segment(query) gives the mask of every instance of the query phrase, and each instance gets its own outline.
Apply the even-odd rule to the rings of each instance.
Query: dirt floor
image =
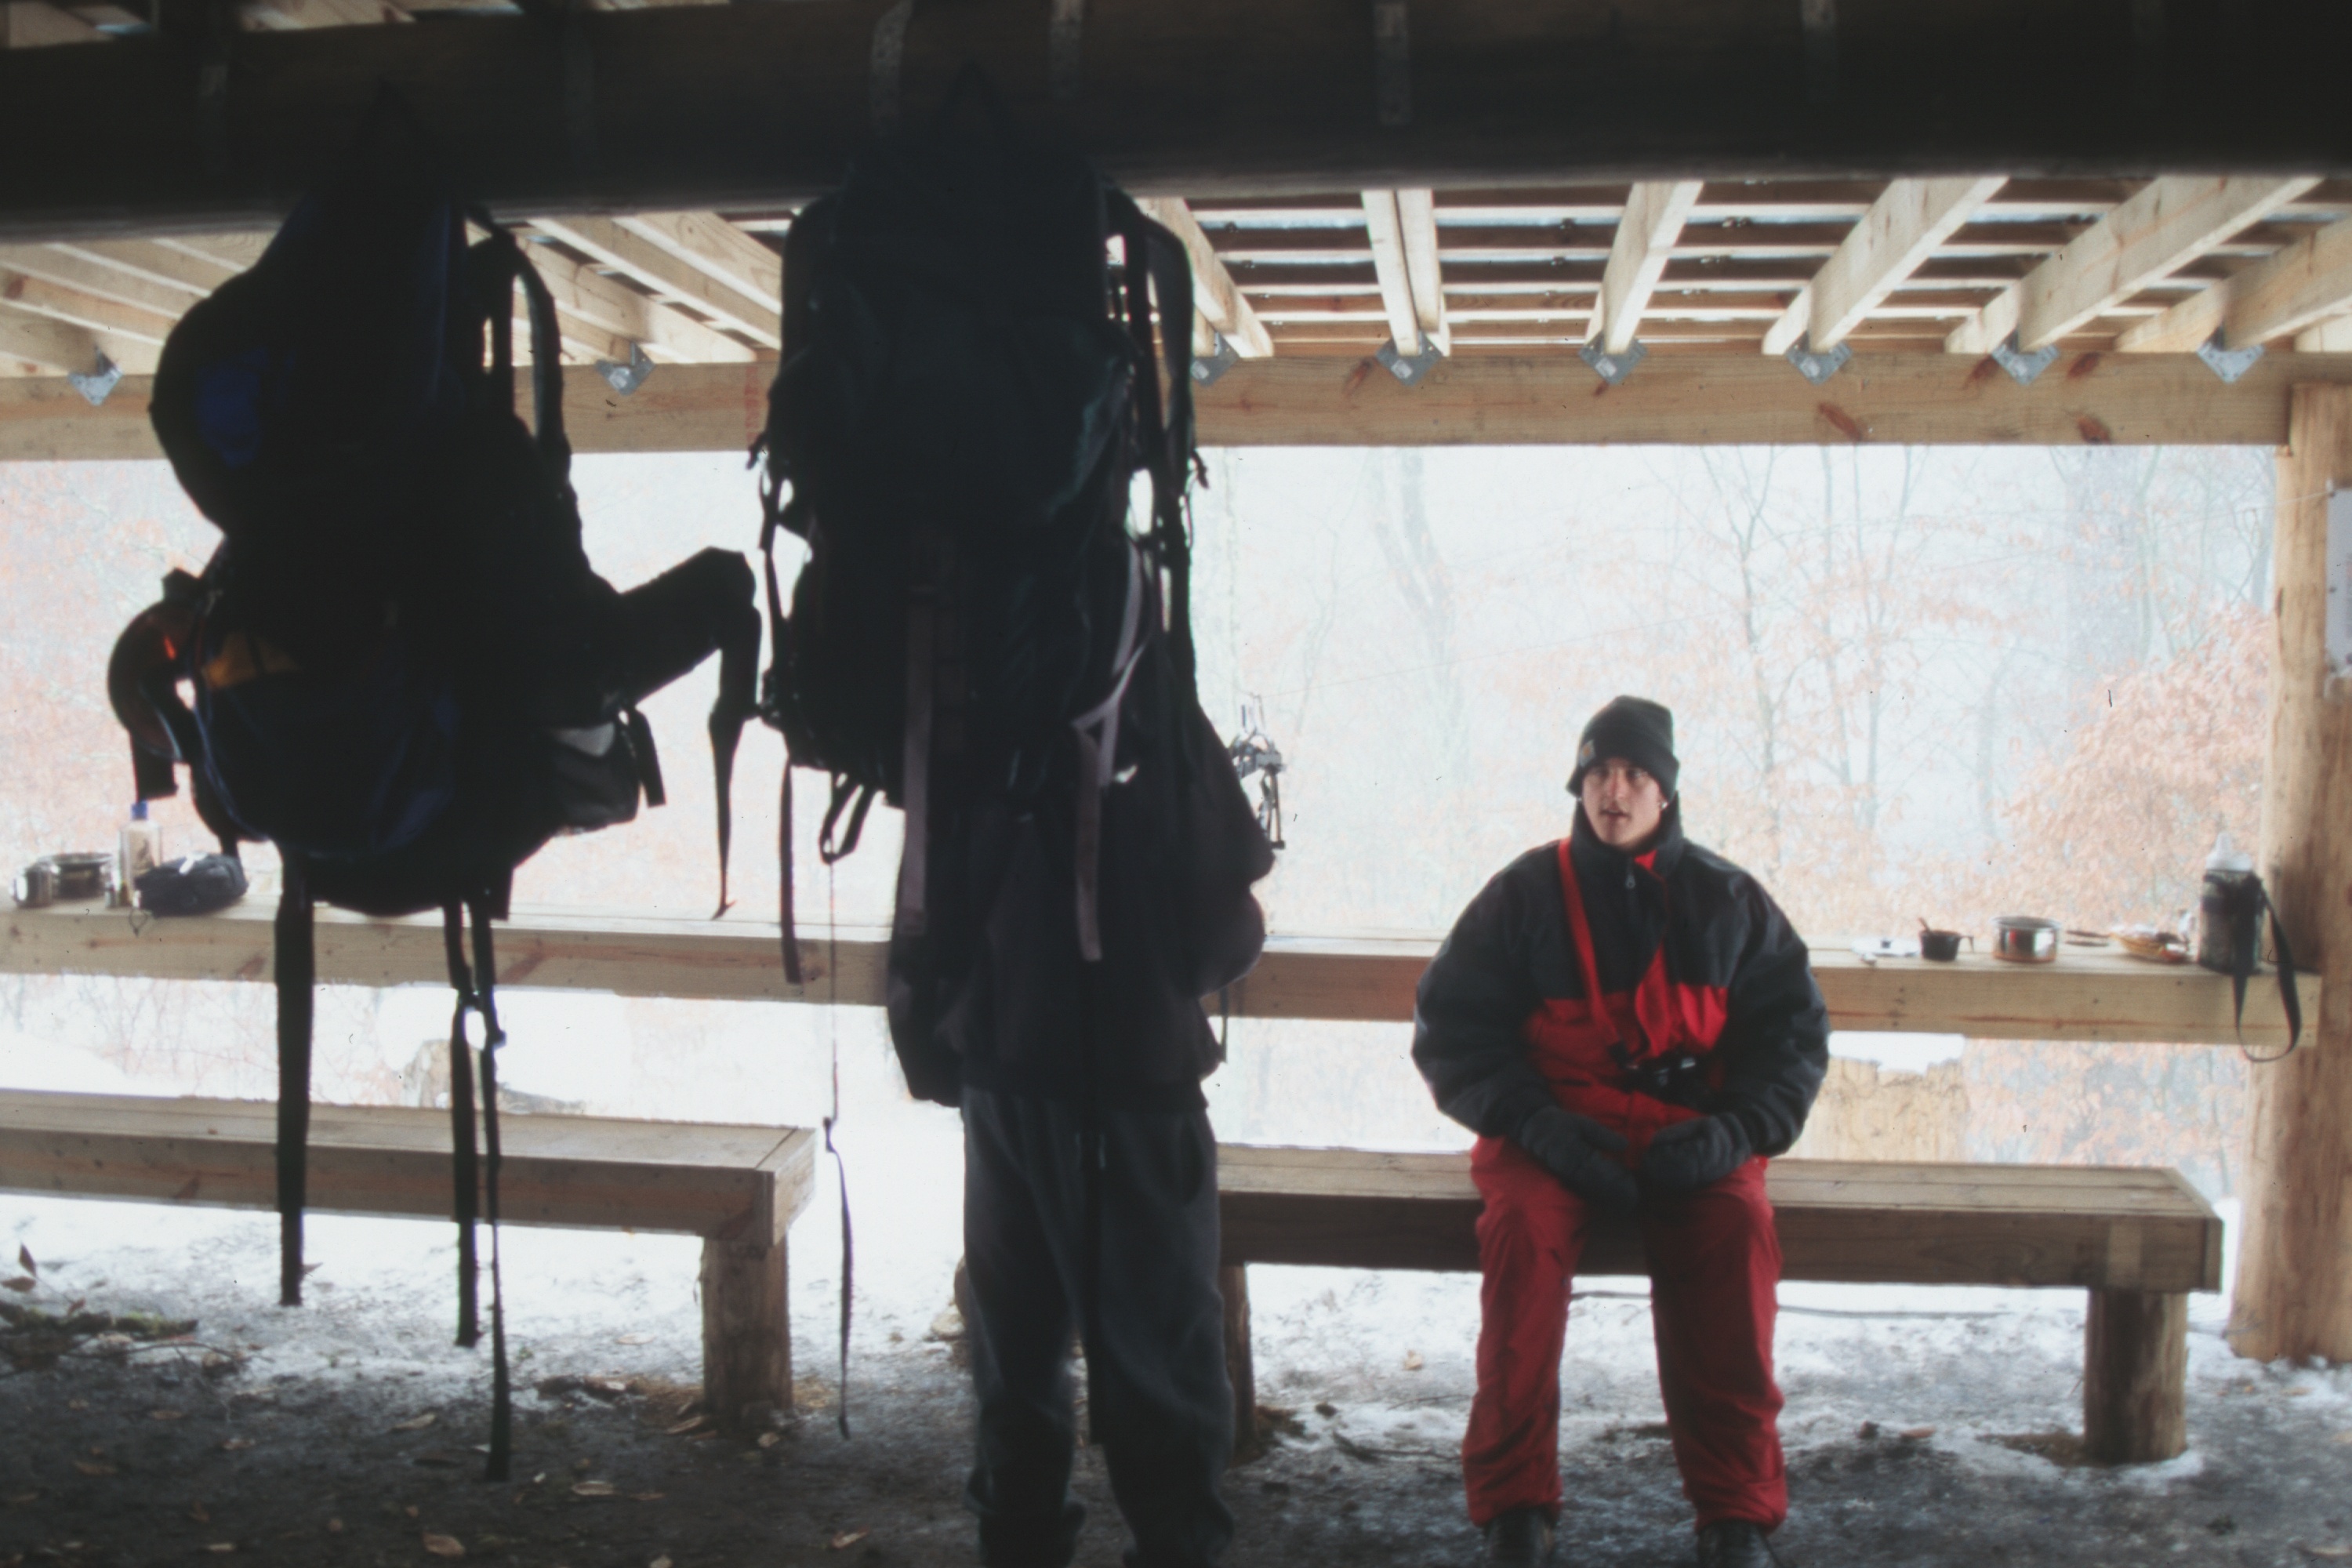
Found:
[[[450,1558],[536,1565],[961,1564],[973,1562],[971,1525],[958,1505],[971,1411],[944,1288],[882,1270],[860,1318],[847,1442],[835,1426],[831,1261],[822,1224],[796,1230],[795,1333],[803,1408],[758,1441],[713,1436],[694,1417],[693,1243],[672,1238],[510,1232],[507,1260],[519,1384],[515,1479],[494,1487],[478,1479],[488,1406],[484,1355],[451,1348],[447,1226],[314,1218],[311,1304],[276,1309],[271,1217],[0,1197],[0,1234],[36,1265],[13,1294],[0,1385],[0,1563],[140,1564],[248,1557],[285,1563],[428,1563]],[[2064,1293],[1788,1287],[1780,1338],[1794,1513],[1775,1543],[1787,1564],[2298,1564],[2352,1558],[2352,1369],[2262,1367],[2234,1360],[2219,1340],[2220,1300],[2196,1299],[2189,1455],[2168,1465],[2112,1471],[2068,1466],[2068,1433],[2078,1426],[2081,1301]],[[1476,1560],[1453,1457],[1466,1411],[1475,1280],[1260,1268],[1254,1285],[1268,1447],[1231,1471],[1235,1567],[1305,1562],[1433,1568]],[[1599,1281],[1579,1308],[1564,1383],[1565,1564],[1668,1565],[1689,1561],[1688,1525],[1662,1431],[1638,1281]],[[1108,1568],[1123,1546],[1097,1456],[1083,1456],[1078,1484],[1091,1512],[1080,1563]],[[82,1314],[68,1331],[26,1316]]]

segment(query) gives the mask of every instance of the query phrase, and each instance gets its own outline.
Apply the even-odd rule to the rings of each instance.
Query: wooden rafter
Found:
[[[707,271],[681,260],[677,255],[606,217],[580,216],[568,218],[533,218],[532,227],[650,289],[656,296],[688,307],[746,336],[761,348],[781,349],[781,320],[774,301],[755,302],[737,289],[719,282]]]
[[[90,294],[41,279],[0,269],[0,307],[78,325],[92,332],[111,334],[160,345],[168,334],[175,317]]]
[[[534,247],[531,258],[562,315],[645,347],[655,359],[683,363],[740,363],[754,357],[751,349],[677,310],[542,246]],[[625,348],[617,356],[603,355],[625,363],[630,356]]]
[[[1985,307],[1978,317],[1955,329],[1947,342],[1951,353],[1983,353],[2015,333],[2023,350],[2035,351],[2087,324],[2318,184],[2317,176],[2168,176],[2153,181]]]
[[[751,303],[773,310],[781,305],[782,257],[752,237],[714,213],[676,212],[626,216],[618,219],[621,226],[713,280],[730,288]]]
[[[17,49],[104,41],[107,34],[47,0],[0,0],[0,49]]]
[[[65,247],[0,247],[0,270],[79,291],[94,298],[150,311],[166,320],[175,320],[202,295],[139,273],[119,268]]]
[[[2121,334],[2116,346],[2124,352],[2189,352],[2221,332],[2228,347],[2249,347],[2304,331],[2352,310],[2352,217],[2316,232],[2242,271],[2212,285]]]
[[[1274,344],[1257,314],[1218,255],[1214,246],[1181,197],[1146,198],[1140,204],[1148,215],[1169,229],[1185,247],[1192,272],[1197,317],[1228,342],[1239,358],[1263,358],[1274,353]]]
[[[79,258],[161,288],[184,291],[189,303],[205,295],[235,275],[238,268],[152,240],[115,240],[61,245],[47,247],[60,254]]]
[[[2298,334],[2294,345],[2298,353],[2324,354],[2352,354],[2352,315],[2345,315],[2318,324]]]
[[[240,26],[251,31],[286,31],[332,26],[367,26],[410,23],[414,20],[407,8],[382,0],[243,0],[238,8]]]
[[[1703,188],[1702,181],[1642,182],[1632,186],[1610,253],[1590,333],[1609,353],[1623,353],[1634,342],[1641,321],[1691,210]]]
[[[1423,331],[1414,302],[1396,192],[1383,189],[1364,191],[1361,197],[1364,217],[1380,296],[1392,342],[1401,354],[1420,354]]]
[[[1817,353],[1836,348],[2007,182],[2004,175],[1978,178],[1906,179],[1891,182],[1830,258],[1764,335],[1763,353],[1778,356],[1803,341]]]

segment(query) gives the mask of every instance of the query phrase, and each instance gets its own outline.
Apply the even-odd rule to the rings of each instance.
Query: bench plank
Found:
[[[757,1421],[762,1409],[792,1407],[785,1234],[813,1191],[816,1139],[807,1129],[663,1122],[503,1113],[500,1215],[506,1224],[689,1234],[701,1237],[706,1406],[730,1428]],[[0,1090],[0,1189],[110,1199],[268,1209],[276,1206],[275,1107],[263,1102]],[[419,1108],[313,1105],[310,1122],[307,1207],[319,1212],[447,1218],[453,1210],[450,1115]]]
[[[2174,1458],[2185,1448],[2186,1292],[2220,1288],[2222,1224],[2199,1193],[2169,1169],[1778,1160],[1767,1173],[1787,1280],[2085,1288],[2088,1291],[2084,1434],[2091,1457],[2104,1462],[2143,1462]],[[1406,1153],[1232,1145],[1220,1147],[1221,1271],[1238,1444],[1255,1441],[1254,1378],[1247,1337],[1246,1266],[1254,1262],[1475,1272],[1479,1267],[1475,1229],[1481,1205],[1465,1153]],[[1580,1266],[1584,1275],[1645,1274],[1642,1243],[1631,1220],[1596,1222]]]

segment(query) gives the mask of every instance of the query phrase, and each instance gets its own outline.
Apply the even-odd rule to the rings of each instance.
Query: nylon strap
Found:
[[[307,1179],[307,1137],[310,1104],[315,968],[312,938],[312,904],[308,887],[307,858],[299,849],[282,849],[283,877],[280,900],[274,924],[274,980],[277,992],[278,1077],[276,1154],[278,1209],[280,1216],[281,1306],[301,1305],[304,1246],[303,1225]]]
[[[457,1226],[457,1274],[458,1312],[456,1344],[472,1347],[478,1340],[476,1226],[479,1182],[474,1107],[475,1072],[466,1036],[465,1019],[477,1002],[465,954],[463,934],[465,913],[462,904],[450,901],[443,909],[445,951],[451,985],[456,993],[449,1045],[450,1107],[453,1142],[453,1217]]]

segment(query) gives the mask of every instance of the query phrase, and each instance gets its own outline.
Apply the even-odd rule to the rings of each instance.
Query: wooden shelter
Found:
[[[2280,446],[2277,603],[2263,865],[2301,953],[2324,973],[2324,1002],[2303,1051],[2259,1069],[2234,1342],[2248,1355],[2352,1357],[2352,703],[2326,639],[2327,596],[2352,540],[2330,540],[2328,494],[2352,483],[2352,119],[2337,108],[2352,7],[2320,0],[851,0],[796,5],[530,0],[156,0],[150,13],[108,0],[0,0],[0,459],[152,458],[144,380],[174,319],[257,255],[269,227],[389,81],[444,138],[478,195],[529,232],[560,308],[575,445],[583,451],[740,450],[758,429],[779,343],[780,240],[793,215],[875,131],[917,116],[965,59],[982,62],[1017,112],[1060,121],[1188,241],[1197,285],[1202,440],[1210,444],[1673,443],[2229,443]],[[605,372],[642,354],[655,368],[625,395]]]

